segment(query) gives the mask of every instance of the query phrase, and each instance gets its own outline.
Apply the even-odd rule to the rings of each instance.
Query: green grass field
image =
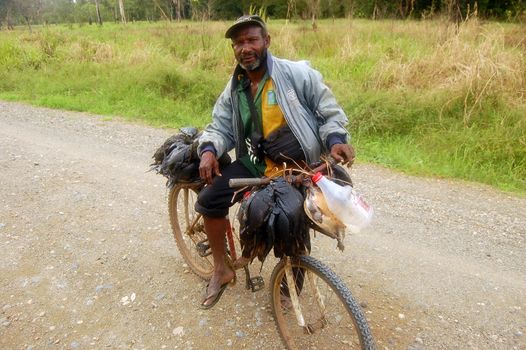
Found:
[[[375,21],[342,19],[320,21],[315,32],[308,22],[287,23],[280,20],[270,20],[269,29],[272,38],[271,51],[278,57],[309,60],[322,73],[350,118],[350,129],[359,160],[374,162],[413,174],[451,177],[489,184],[503,190],[526,194],[526,28],[519,25],[470,21],[457,28],[443,21]],[[203,126],[209,122],[212,107],[227,81],[235,63],[228,40],[222,38],[227,22],[199,22],[161,23],[106,24],[102,27],[83,25],[36,27],[31,34],[26,28],[0,32],[0,99],[27,102],[36,105],[123,117],[160,127]]]

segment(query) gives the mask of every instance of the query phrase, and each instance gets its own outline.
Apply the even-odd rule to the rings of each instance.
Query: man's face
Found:
[[[261,67],[263,60],[266,55],[266,51],[270,43],[270,38],[268,35],[264,37],[262,35],[262,29],[257,26],[249,26],[241,29],[232,37],[232,47],[234,51],[235,57],[241,67],[247,71],[254,71]]]

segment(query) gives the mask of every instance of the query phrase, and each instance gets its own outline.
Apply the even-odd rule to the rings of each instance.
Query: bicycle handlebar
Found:
[[[233,188],[237,187],[252,186],[257,186],[266,184],[270,183],[271,179],[272,178],[237,178],[233,179],[229,179],[229,187]]]
[[[265,185],[270,183],[272,179],[267,177],[263,177],[261,178],[237,178],[229,180],[229,187],[234,188],[249,186],[256,186]],[[327,163],[322,163],[321,165],[311,171],[313,173],[320,171],[324,172],[327,168]],[[293,182],[296,181],[300,182],[304,179],[304,175],[300,175],[296,176],[291,176],[293,177],[289,180]]]

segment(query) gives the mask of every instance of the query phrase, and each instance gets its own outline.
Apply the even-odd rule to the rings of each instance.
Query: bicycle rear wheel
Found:
[[[204,227],[202,215],[195,212],[194,205],[197,199],[199,185],[194,183],[184,184],[175,185],[170,191],[168,205],[171,227],[178,248],[180,252],[192,271],[204,279],[210,279],[214,269],[213,264],[213,260]]]
[[[277,264],[273,271],[270,282],[271,294],[271,302],[278,330],[283,341],[287,348],[295,350],[318,349],[375,349],[374,342],[367,322],[358,304],[348,289],[338,276],[324,264],[310,256],[302,256],[294,259],[289,258],[283,259]],[[291,259],[290,281],[294,281],[299,306],[304,322],[301,327],[292,301],[293,297],[289,291],[286,273],[286,259]]]

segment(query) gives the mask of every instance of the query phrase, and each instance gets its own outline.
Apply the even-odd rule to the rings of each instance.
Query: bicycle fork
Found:
[[[325,316],[325,305],[323,299],[316,282],[316,276],[308,271],[306,271],[308,282],[314,295],[321,314],[319,319],[313,323],[306,324],[301,308],[295,281],[290,257],[285,257],[285,274],[288,287],[289,286],[288,290],[298,325],[303,329],[305,334],[312,334],[316,331],[325,327],[327,323]]]

